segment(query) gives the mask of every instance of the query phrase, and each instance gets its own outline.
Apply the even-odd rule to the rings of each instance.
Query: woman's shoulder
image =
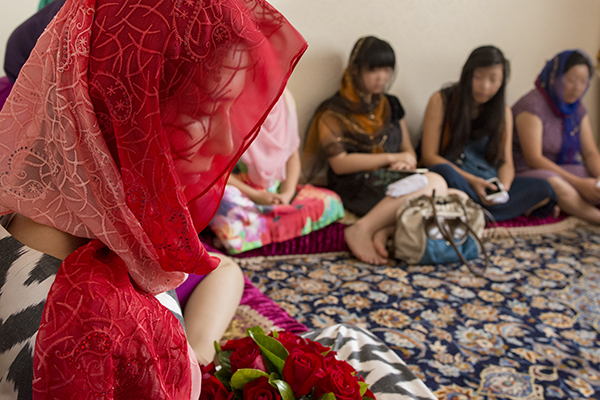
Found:
[[[391,94],[385,94],[385,96],[390,104],[392,120],[401,120],[405,115],[405,111],[398,97]]]
[[[523,112],[528,112],[535,115],[541,116],[549,107],[546,100],[538,89],[534,88],[524,95],[513,105],[511,109],[515,117],[519,114]]]

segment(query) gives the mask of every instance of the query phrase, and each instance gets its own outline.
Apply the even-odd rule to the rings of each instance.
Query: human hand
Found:
[[[272,204],[283,205],[289,205],[291,202],[294,195],[294,193],[276,193],[274,199],[274,203]]]
[[[257,193],[250,199],[255,203],[261,205],[273,205],[278,204],[277,194],[272,193],[265,191],[257,191]]]
[[[390,170],[396,171],[409,170],[414,169],[411,164],[408,163],[403,161],[398,161],[393,163],[387,168]]]
[[[414,155],[408,152],[403,152],[399,153],[390,153],[390,169],[398,170],[405,169],[415,169],[417,165],[417,161]],[[406,166],[403,168],[399,168],[399,166]]]
[[[472,176],[468,181],[470,185],[478,196],[482,204],[487,206],[491,206],[495,204],[492,200],[488,200],[484,197],[486,197],[486,193],[485,189],[487,188],[491,190],[496,190],[496,186],[493,183],[489,182],[482,178],[474,176]]]
[[[598,182],[597,178],[581,178],[575,185],[578,190],[581,194],[584,199],[593,204],[597,204],[600,203],[600,187],[597,186]]]

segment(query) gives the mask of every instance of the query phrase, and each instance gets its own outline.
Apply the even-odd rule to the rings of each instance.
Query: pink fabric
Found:
[[[278,181],[284,181],[286,177],[286,163],[293,153],[299,148],[300,142],[298,131],[298,123],[294,100],[291,94],[286,90],[275,105],[264,122],[256,139],[241,157],[242,162],[247,166],[249,179],[254,186],[262,188],[268,188]]]
[[[272,243],[256,249],[237,254],[231,256],[241,258],[267,256],[272,256],[298,254],[314,254],[332,252],[349,251],[344,238],[344,230],[347,225],[340,223],[334,223],[303,236],[277,243]]]
[[[251,281],[245,276],[245,285],[242,299],[240,303],[242,305],[247,305],[271,321],[276,326],[285,331],[296,333],[300,333],[308,331],[308,328],[294,319],[282,308],[253,285]]]
[[[503,221],[497,221],[495,225],[493,223],[489,222],[486,223],[486,228],[501,227],[509,228],[514,227],[522,227],[537,226],[555,223],[559,222],[565,219],[568,216],[562,212],[557,218],[550,216],[546,217],[522,216],[507,220]]]
[[[200,368],[199,362],[196,357],[194,352],[189,343],[187,343],[188,353],[189,358],[191,367],[191,372],[192,376],[191,378],[192,384],[190,398],[191,400],[195,400],[199,399],[201,391],[202,374]]]

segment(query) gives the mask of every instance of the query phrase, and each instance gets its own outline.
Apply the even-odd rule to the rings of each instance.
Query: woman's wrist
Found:
[[[395,153],[385,153],[386,159],[387,164],[382,166],[383,167],[387,167],[397,161],[397,154]]]
[[[480,178],[474,175],[469,173],[465,173],[464,177],[470,185],[474,185],[472,184],[482,178]]]

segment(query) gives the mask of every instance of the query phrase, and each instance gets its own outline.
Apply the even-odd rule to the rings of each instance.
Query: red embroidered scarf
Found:
[[[68,0],[40,38],[0,114],[0,213],[16,212],[79,237],[97,239],[73,253],[64,262],[49,295],[36,344],[35,396],[60,392],[68,386],[74,394],[81,383],[97,396],[116,391],[123,382],[109,381],[122,374],[129,377],[149,374],[149,396],[168,398],[164,378],[169,377],[168,387],[178,393],[189,375],[186,349],[170,354],[185,343],[184,332],[165,315],[157,318],[157,303],[143,292],[157,293],[174,288],[184,280],[184,273],[206,274],[216,267],[219,261],[208,256],[197,237],[216,211],[230,170],[255,137],[264,118],[282,92],[292,70],[307,44],[280,13],[261,0]],[[122,358],[139,362],[120,365],[115,361],[116,348]],[[109,365],[98,360],[103,352],[113,355]],[[85,370],[82,365],[94,365],[107,367]],[[74,362],[85,352],[88,361]],[[95,326],[94,318],[104,321]]]

